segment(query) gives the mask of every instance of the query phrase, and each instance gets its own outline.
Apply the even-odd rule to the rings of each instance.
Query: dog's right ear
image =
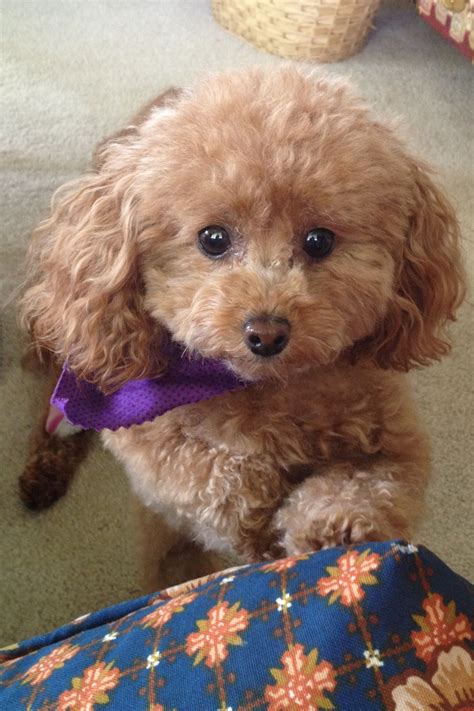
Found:
[[[29,285],[21,301],[21,321],[31,332],[38,346],[52,351],[61,360],[65,360],[77,375],[97,384],[105,391],[110,391],[128,380],[147,376],[158,367],[156,345],[160,328],[143,309],[143,291],[138,264],[137,234],[139,229],[136,212],[138,197],[133,189],[137,163],[137,142],[132,135],[118,141],[110,142],[102,148],[102,164],[100,170],[65,186],[54,198],[50,217],[35,231],[29,251]]]
[[[53,199],[50,217],[35,230],[29,251],[28,286],[21,301],[21,324],[29,329],[38,348],[50,350],[61,360],[67,360],[70,367],[78,376],[96,384],[105,392],[113,390],[129,380],[159,374],[164,365],[159,353],[161,326],[146,313],[143,305],[144,295],[139,266],[139,244],[140,225],[137,215],[138,196],[135,186],[141,151],[140,128],[155,111],[171,107],[180,98],[181,90],[169,89],[144,107],[132,120],[131,125],[102,142],[94,154],[94,172],[63,187]]]

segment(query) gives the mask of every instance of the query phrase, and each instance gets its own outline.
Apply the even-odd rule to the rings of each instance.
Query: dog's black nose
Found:
[[[289,322],[284,318],[264,316],[263,317],[251,318],[246,321],[244,325],[245,340],[246,344],[250,351],[256,355],[263,357],[268,357],[276,355],[282,352],[287,345],[289,340],[290,326]]]

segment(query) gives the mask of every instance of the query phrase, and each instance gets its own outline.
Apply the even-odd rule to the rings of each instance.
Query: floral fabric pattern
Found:
[[[472,703],[474,699],[474,659],[464,648],[454,646],[449,652],[440,652],[433,673],[424,677],[418,674],[408,676],[406,682],[394,687],[392,694],[396,711],[404,711],[408,709],[415,711],[422,711],[429,709],[468,711],[474,707]]]
[[[0,650],[0,709],[43,711],[127,709],[150,711],[227,711],[349,709],[364,711],[474,710],[474,662],[473,651],[474,589],[425,548],[395,541],[324,550],[317,553],[233,569],[87,615],[51,633]]]
[[[369,550],[365,550],[360,556],[356,551],[350,551],[346,554],[339,557],[337,561],[337,567],[326,567],[331,576],[320,579],[318,583],[318,593],[323,596],[332,593],[328,601],[331,604],[340,598],[342,604],[349,606],[355,602],[361,600],[365,594],[362,585],[373,585],[378,582],[377,578],[369,572],[380,567],[380,556],[375,553],[369,554]]]
[[[80,647],[68,644],[64,644],[59,647],[55,648],[48,654],[41,658],[26,671],[24,678],[23,683],[29,683],[34,686],[40,684],[46,680],[54,671],[63,667],[65,662],[73,657],[80,649]]]
[[[315,711],[319,708],[333,708],[332,704],[322,693],[326,690],[332,691],[336,685],[334,670],[331,664],[325,661],[317,665],[318,652],[316,648],[306,657],[303,646],[298,644],[290,648],[282,657],[283,670],[271,669],[270,671],[277,683],[275,687],[267,686],[265,692],[265,699],[268,703],[268,711],[280,711],[280,709],[289,709],[300,708],[309,711]]]
[[[58,705],[58,711],[65,711],[68,709],[81,709],[81,711],[92,711],[95,704],[108,704],[109,698],[105,692],[115,687],[119,681],[120,673],[118,669],[113,667],[113,663],[107,665],[103,662],[99,662],[86,669],[81,679],[77,677],[72,679],[72,685],[73,689],[63,692],[59,698]]]
[[[186,642],[186,651],[189,656],[198,653],[193,664],[197,664],[204,659],[207,667],[214,667],[228,656],[228,645],[243,645],[241,637],[237,633],[248,627],[248,612],[243,609],[238,611],[239,604],[238,602],[229,609],[227,602],[221,602],[208,612],[208,620],[198,620],[196,624],[200,631],[189,635]]]
[[[474,639],[471,625],[464,614],[456,615],[455,601],[451,601],[448,605],[444,604],[440,594],[432,594],[423,601],[422,606],[426,614],[425,617],[413,614],[413,618],[421,628],[421,632],[412,632],[411,637],[416,649],[416,655],[428,663],[439,648],[449,646],[457,641]]]

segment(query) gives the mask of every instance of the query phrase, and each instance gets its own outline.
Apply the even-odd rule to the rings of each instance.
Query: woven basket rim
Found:
[[[373,19],[380,5],[381,0],[211,0],[214,17],[221,26],[259,48],[287,58],[313,59],[318,61],[343,59],[361,48],[372,26]],[[322,13],[315,13],[319,8]]]

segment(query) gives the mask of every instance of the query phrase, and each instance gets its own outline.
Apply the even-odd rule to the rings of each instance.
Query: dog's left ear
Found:
[[[407,370],[416,365],[426,365],[449,352],[451,345],[445,331],[448,322],[455,319],[455,311],[462,301],[465,291],[465,281],[461,260],[459,227],[452,207],[443,193],[432,181],[425,166],[410,158],[413,179],[412,192],[413,207],[408,230],[397,269],[394,291],[386,316],[373,336],[356,345],[353,352],[354,359],[368,358],[384,368]]]

